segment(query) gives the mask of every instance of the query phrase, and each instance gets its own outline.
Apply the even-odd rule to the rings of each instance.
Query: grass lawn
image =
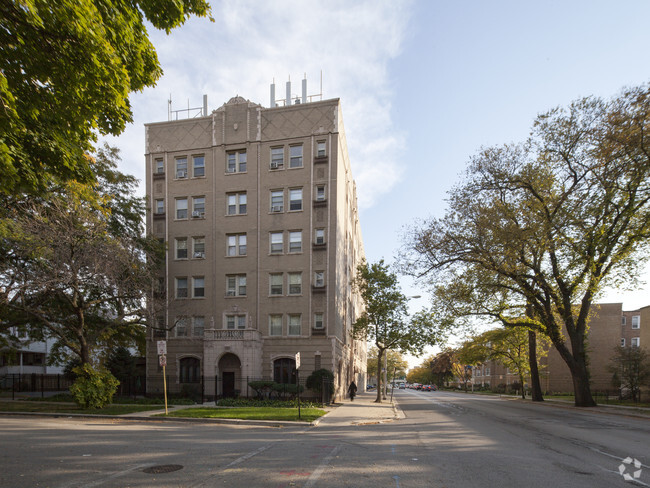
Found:
[[[181,409],[171,413],[166,417],[209,418],[239,419],[246,420],[265,420],[288,421],[299,421],[297,408],[248,407],[230,408],[200,407],[196,408]],[[300,421],[310,422],[326,414],[326,411],[318,408],[301,408],[301,416]],[[163,413],[158,416],[165,416]]]
[[[101,409],[83,409],[74,404],[50,403],[26,401],[25,402],[19,401],[0,401],[0,412],[25,412],[48,413],[68,413],[85,414],[108,415],[120,415],[137,412],[149,411],[159,409],[158,405],[154,406],[134,405],[109,405]]]

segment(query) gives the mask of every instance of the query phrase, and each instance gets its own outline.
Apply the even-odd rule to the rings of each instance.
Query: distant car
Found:
[[[404,386],[406,385],[402,383],[400,384],[399,385],[399,389],[403,389],[407,388]]]
[[[375,388],[375,385],[367,385],[366,389],[369,390],[371,390]]]
[[[422,385],[422,391],[431,391],[431,385]]]

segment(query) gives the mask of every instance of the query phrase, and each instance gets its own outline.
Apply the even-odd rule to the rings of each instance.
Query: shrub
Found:
[[[270,380],[260,380],[256,381],[252,381],[248,383],[248,386],[253,389],[256,393],[258,398],[262,399],[263,398],[268,397],[268,394],[273,388],[276,383]]]
[[[70,391],[73,396],[76,403],[80,406],[87,409],[94,408],[101,408],[110,403],[120,382],[112,376],[106,369],[96,370],[89,364],[85,364],[72,370],[77,376],[75,383],[70,387]]]
[[[332,395],[334,392],[334,374],[329,370],[323,368],[315,371],[307,378],[306,383],[306,387],[319,393],[322,393],[323,383],[325,382],[329,391],[329,395]]]

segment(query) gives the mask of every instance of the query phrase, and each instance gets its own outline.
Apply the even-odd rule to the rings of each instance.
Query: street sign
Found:
[[[300,367],[300,352],[297,352],[295,356],[295,362],[296,366],[295,367],[297,371]]]
[[[167,363],[166,356],[164,355],[160,355],[159,358],[159,364],[161,367],[165,367]]]
[[[157,341],[157,349],[158,355],[165,355],[167,354],[166,345],[166,341],[162,340],[161,341]]]

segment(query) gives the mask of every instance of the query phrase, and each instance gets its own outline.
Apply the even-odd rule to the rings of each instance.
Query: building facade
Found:
[[[612,382],[613,374],[611,368],[616,346],[621,345],[627,347],[641,347],[643,343],[642,333],[648,334],[648,327],[642,325],[650,323],[650,307],[645,307],[635,311],[623,311],[621,303],[593,304],[586,341],[589,361],[590,380],[592,391],[607,391],[615,389]],[[542,390],[546,392],[573,392],[572,376],[567,365],[555,348],[551,346],[546,357],[539,359],[540,367],[540,378]],[[519,381],[518,376],[498,362],[490,361],[473,369],[473,384],[481,386],[485,386],[495,389],[501,385],[507,387]]]
[[[366,355],[365,342],[352,339],[351,326],[362,311],[362,302],[350,285],[357,266],[364,258],[355,187],[350,168],[339,99],[266,108],[236,96],[209,115],[206,110],[198,118],[146,124],[146,186],[150,207],[147,217],[148,230],[167,244],[165,265],[150,305],[156,320],[147,340],[147,391],[162,392],[161,373],[155,343],[166,340],[166,370],[170,391],[179,390],[203,377],[207,397],[250,393],[247,383],[253,379],[272,379],[283,384],[295,382],[295,354],[300,353],[300,379],[306,378],[312,371],[323,368],[334,372],[336,393],[342,395],[352,378],[365,385]]]

